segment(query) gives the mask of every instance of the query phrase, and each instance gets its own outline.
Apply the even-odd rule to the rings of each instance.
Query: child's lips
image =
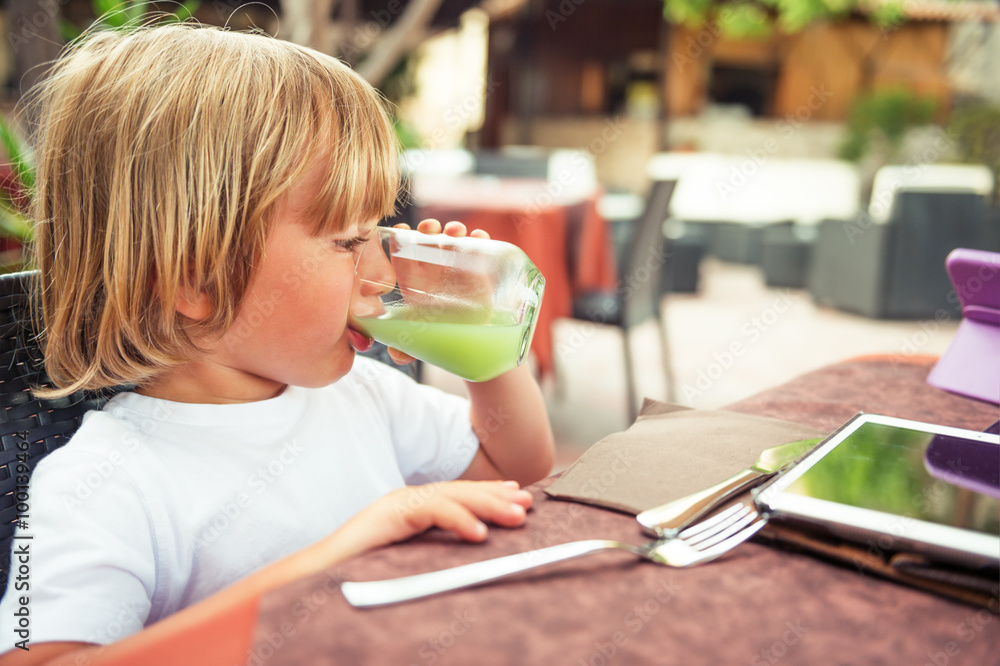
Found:
[[[371,349],[373,343],[373,339],[349,326],[347,330],[350,343],[355,350],[359,352],[366,352]]]

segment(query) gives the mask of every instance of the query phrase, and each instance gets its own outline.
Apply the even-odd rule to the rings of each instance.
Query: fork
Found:
[[[515,574],[597,552],[612,550],[626,551],[659,564],[675,567],[689,567],[714,560],[748,539],[764,526],[766,519],[758,512],[752,500],[746,499],[684,530],[675,537],[652,541],[640,546],[614,540],[589,540],[577,541],[426,573],[385,580],[341,583],[341,592],[352,606],[363,608],[402,602],[477,585]]]

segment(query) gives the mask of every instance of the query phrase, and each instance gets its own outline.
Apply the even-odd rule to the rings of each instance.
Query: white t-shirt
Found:
[[[374,500],[403,485],[455,479],[469,466],[478,448],[466,400],[417,383],[382,363],[359,356],[349,376],[322,390],[288,387],[280,396],[266,401],[231,405],[182,404],[126,393],[113,398],[102,411],[88,413],[72,441],[40,461],[30,481],[28,529],[18,531],[33,538],[14,542],[30,544],[30,644],[56,640],[108,644],[213,594],[265,565],[321,540]],[[14,647],[18,600],[27,592],[14,590],[13,574],[0,607],[0,653]]]

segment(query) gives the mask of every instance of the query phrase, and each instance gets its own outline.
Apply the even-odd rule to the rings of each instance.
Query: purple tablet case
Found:
[[[962,395],[1000,405],[1000,253],[966,249],[955,249],[947,256],[946,267],[962,310],[963,319],[948,349],[933,369],[927,380],[929,384]]]
[[[924,461],[925,467],[931,476],[965,488],[1000,499],[1000,445],[991,442],[979,441],[943,435],[936,435],[927,448]]]

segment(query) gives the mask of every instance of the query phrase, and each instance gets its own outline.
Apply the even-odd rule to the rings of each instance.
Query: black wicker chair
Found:
[[[106,395],[77,394],[64,398],[51,400],[37,399],[31,392],[32,387],[48,384],[35,334],[31,326],[29,288],[35,274],[31,272],[0,275],[0,430],[0,597],[5,590],[10,566],[11,543],[18,521],[23,519],[30,535],[30,513],[31,499],[27,492],[27,480],[37,463],[49,453],[65,444],[80,425],[84,413],[92,409],[99,409],[116,391],[109,391]]]

